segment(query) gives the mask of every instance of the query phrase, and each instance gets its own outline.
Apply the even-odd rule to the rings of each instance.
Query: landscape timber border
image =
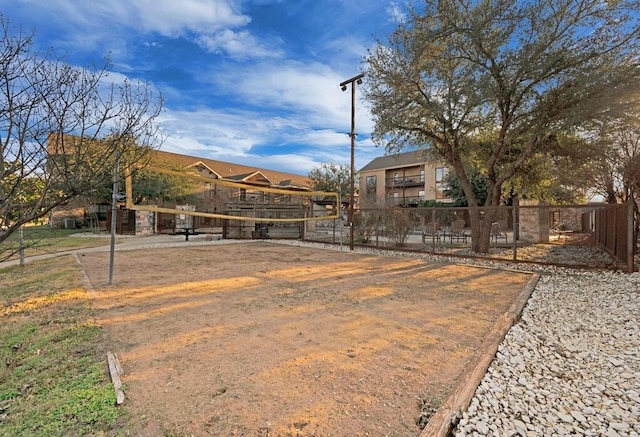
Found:
[[[540,274],[532,273],[533,275],[506,313],[498,319],[489,333],[482,349],[478,351],[460,376],[457,383],[421,432],[420,437],[447,437],[461,417],[462,412],[466,411],[469,406],[477,388],[485,375],[506,335],[511,328],[519,319],[536,285],[540,278]]]

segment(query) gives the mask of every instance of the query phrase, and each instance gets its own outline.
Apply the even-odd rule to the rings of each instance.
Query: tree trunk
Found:
[[[494,223],[498,215],[498,211],[497,207],[487,207],[483,208],[470,208],[469,212],[470,218],[470,222],[472,233],[472,250],[477,253],[488,253],[490,248],[491,230],[492,223]]]

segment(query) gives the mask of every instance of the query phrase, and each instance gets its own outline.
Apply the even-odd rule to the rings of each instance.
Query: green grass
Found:
[[[88,230],[74,229],[64,229],[52,228],[46,225],[40,226],[27,226],[23,228],[23,244],[25,256],[31,256],[104,245],[109,244],[110,235],[104,234],[94,237],[89,238],[85,237],[74,237],[74,234],[84,233]],[[9,259],[17,259],[19,256],[18,252],[19,248],[19,232],[14,232],[4,242],[0,243],[0,260]]]
[[[0,270],[0,284],[4,284],[0,292],[0,436],[117,435],[117,421],[123,414],[115,405],[115,394],[107,371],[106,352],[101,349],[102,329],[91,322],[94,318],[90,302],[81,287],[77,268],[68,256],[30,263],[25,268],[15,267]]]
[[[36,226],[27,226],[23,227],[23,237],[25,240],[30,239],[50,239],[61,238],[86,231],[79,229],[73,229],[53,228],[47,225],[38,225]],[[7,241],[17,242],[19,238],[18,232],[14,232],[8,239]]]

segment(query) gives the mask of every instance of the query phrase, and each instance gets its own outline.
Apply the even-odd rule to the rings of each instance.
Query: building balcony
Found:
[[[420,206],[425,200],[423,197],[417,196],[406,196],[404,197],[399,197],[387,198],[385,203],[387,207],[393,206],[416,207]]]
[[[386,184],[386,189],[400,188],[422,186],[426,183],[418,176],[414,177],[394,178],[387,179]]]

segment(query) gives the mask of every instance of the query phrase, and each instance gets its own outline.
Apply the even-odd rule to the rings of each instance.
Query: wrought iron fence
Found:
[[[627,249],[622,242],[626,237],[620,217],[603,222],[600,214],[615,214],[601,212],[605,207],[601,205],[580,205],[565,207],[542,205],[521,205],[489,208],[442,207],[355,209],[352,227],[346,218],[317,223],[306,230],[305,240],[342,244],[347,244],[352,230],[356,246],[418,252],[442,255],[487,258],[491,259],[582,267],[613,268],[619,269],[626,260],[617,254]],[[604,241],[616,240],[614,251],[607,246],[601,247],[594,233],[607,236]],[[594,222],[585,223],[584,216],[593,217]],[[617,220],[613,226],[611,220]]]

